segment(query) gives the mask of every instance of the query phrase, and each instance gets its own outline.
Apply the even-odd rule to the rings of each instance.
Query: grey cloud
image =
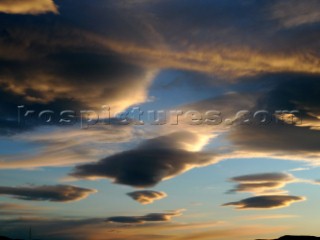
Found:
[[[218,129],[228,141],[228,157],[251,157],[267,155],[271,157],[312,161],[315,162],[319,158],[320,150],[318,142],[320,141],[319,131],[320,127],[319,121],[320,111],[319,75],[285,73],[280,74],[269,74],[240,79],[239,82],[231,86],[231,93],[227,93],[213,98],[204,100],[184,106],[183,109],[195,109],[203,113],[209,110],[216,110],[221,112],[222,123],[214,126],[214,130]],[[234,121],[232,125],[227,125],[227,119],[236,119],[236,115],[241,110],[247,110],[250,112],[249,117],[249,122],[243,122],[244,118],[238,118],[239,121]],[[259,119],[254,119],[253,114],[259,110],[264,110],[268,112],[269,122],[263,123],[259,123]],[[297,111],[299,112],[291,116],[297,120],[290,125],[290,116],[275,113],[280,110],[286,111]]]
[[[297,196],[275,195],[268,195],[266,196],[259,196],[247,198],[236,202],[230,202],[222,205],[225,206],[235,206],[237,210],[238,209],[267,209],[280,208],[289,206],[293,203],[305,200],[305,199],[306,198]]]
[[[43,210],[47,210],[50,208],[42,207],[38,207],[30,205],[26,205],[10,203],[0,203],[0,218],[8,219],[9,218],[17,216],[33,216],[41,214],[41,211]]]
[[[206,153],[196,152],[185,150],[186,147],[190,147],[197,135],[187,132],[178,132],[144,141],[141,145],[134,149],[118,153],[105,158],[95,163],[91,163],[77,166],[70,175],[79,178],[109,178],[113,179],[115,183],[123,184],[135,187],[151,187],[163,180],[180,174],[190,169],[190,168],[203,166],[209,164],[213,159],[214,155]]]
[[[228,137],[232,142],[236,148],[247,151],[257,151],[273,153],[277,155],[281,156],[281,152],[284,155],[289,155],[293,153],[299,154],[300,153],[305,153],[309,155],[318,154],[320,149],[318,143],[320,139],[318,130],[312,130],[308,127],[301,127],[290,125],[276,123],[265,126],[243,126],[232,129],[229,133]]]
[[[38,201],[66,202],[77,201],[83,199],[87,197],[96,191],[92,189],[81,188],[73,186],[67,185],[56,185],[54,186],[44,185],[42,186],[37,186],[15,187],[10,187],[0,186],[0,195],[7,195],[14,198],[23,200]]]
[[[145,190],[143,191],[136,191],[128,193],[126,194],[129,196],[134,200],[137,201],[142,204],[150,204],[157,200],[163,199],[163,198],[167,197],[167,194],[163,192],[153,191],[149,190]]]
[[[106,220],[107,222],[120,223],[136,223],[141,224],[147,222],[163,222],[170,221],[172,217],[180,216],[182,211],[183,210],[178,210],[176,211],[164,213],[152,213],[142,216],[132,216],[128,217],[124,216],[119,216],[111,217]]]
[[[221,120],[221,124],[211,125],[211,127],[220,128],[224,129],[227,118],[232,121],[236,121],[237,117],[236,116],[237,112],[244,110],[250,110],[255,107],[255,103],[262,93],[243,92],[239,91],[238,92],[232,91],[230,93],[226,93],[212,98],[206,99],[195,103],[187,104],[181,108],[186,112],[191,110],[195,110],[200,112],[204,116],[207,111],[212,111],[212,110],[222,113],[220,114]],[[182,119],[187,122],[190,119]]]
[[[31,132],[25,132],[22,134],[11,136],[12,141],[20,141],[30,143],[34,143],[37,147],[32,148],[38,154],[27,154],[23,152],[14,154],[2,154],[1,159],[0,168],[5,169],[25,169],[54,166],[58,167],[78,164],[83,163],[87,163],[89,159],[101,158],[101,155],[114,153],[113,148],[105,148],[106,144],[114,144],[114,145],[129,141],[133,139],[133,132],[131,126],[103,125],[97,125],[89,129],[81,129],[80,125],[74,126],[68,126],[70,125],[62,127],[49,127],[39,128]],[[91,147],[94,141],[95,148]],[[42,134],[45,130],[46,134]]]
[[[273,5],[271,10],[272,12],[272,18],[276,19],[285,27],[290,28],[310,24],[314,24],[320,21],[320,13],[319,15],[320,3],[316,0],[312,0],[308,1],[308,4],[304,4],[297,0],[292,0],[290,1],[286,0],[284,1],[278,2]]]

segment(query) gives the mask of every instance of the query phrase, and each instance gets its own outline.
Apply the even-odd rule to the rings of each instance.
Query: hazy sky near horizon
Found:
[[[63,240],[83,239],[87,240],[144,239],[194,240],[272,239],[285,234],[318,235],[320,188],[319,168],[320,164],[320,0],[244,0],[240,1],[200,0],[0,0],[0,235],[26,239],[31,227],[34,239]]]

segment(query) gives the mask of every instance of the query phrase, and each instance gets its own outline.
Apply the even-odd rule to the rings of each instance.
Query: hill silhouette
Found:
[[[0,236],[0,240],[22,240],[20,239],[12,239],[4,236]]]
[[[272,240],[320,240],[320,237],[310,236],[296,236],[290,235],[286,235],[279,238],[275,239]],[[14,239],[3,236],[0,236],[0,240],[23,240],[21,239]],[[258,240],[269,240],[267,239],[255,239]]]
[[[283,236],[277,239],[273,239],[276,240],[320,240],[320,237],[310,236],[298,236],[286,235],[284,236]],[[256,239],[259,240],[265,240],[263,239]]]

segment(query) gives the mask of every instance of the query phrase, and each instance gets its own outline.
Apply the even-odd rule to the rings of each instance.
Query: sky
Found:
[[[320,133],[320,1],[277,0],[90,0],[0,0],[0,235],[12,238],[27,239],[31,228],[33,239],[50,240],[134,240],[157,239],[180,240],[227,240],[274,239],[284,235],[318,235],[320,188]]]

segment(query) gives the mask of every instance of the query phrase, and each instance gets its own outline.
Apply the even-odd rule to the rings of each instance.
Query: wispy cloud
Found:
[[[230,202],[222,205],[225,206],[235,206],[237,210],[238,209],[240,210],[247,209],[270,209],[287,207],[296,202],[303,201],[307,198],[303,197],[293,196],[279,195],[268,195],[264,196],[259,196],[247,198],[236,202]]]
[[[280,214],[274,214],[270,215],[252,215],[242,216],[237,219],[244,220],[252,221],[261,220],[265,220],[278,219],[282,219],[295,218],[300,217],[296,215]]]
[[[148,222],[164,222],[169,221],[174,217],[180,216],[184,210],[177,210],[175,211],[163,213],[152,213],[142,216],[116,216],[107,218],[106,222],[119,223],[125,223],[130,224],[128,223],[138,224],[142,224]]]
[[[77,201],[85,198],[96,191],[96,190],[77,187],[69,185],[56,185],[54,186],[45,185],[41,186],[36,186],[14,187],[10,187],[0,186],[0,195],[6,195],[17,199],[33,201],[43,201],[62,202],[66,202]]]

